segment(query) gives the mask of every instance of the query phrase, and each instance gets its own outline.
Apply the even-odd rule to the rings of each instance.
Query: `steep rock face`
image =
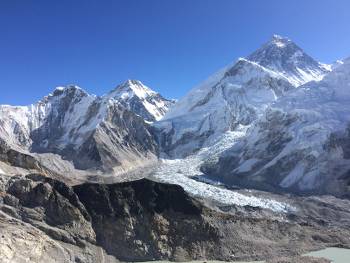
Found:
[[[63,183],[48,179],[44,179],[40,176],[33,175],[25,179],[11,181],[7,191],[8,194],[4,199],[5,204],[13,206],[18,209],[14,214],[19,218],[35,226],[56,239],[61,240],[67,243],[76,244],[81,244],[82,241],[95,242],[95,234],[91,227],[89,215],[72,190]]]
[[[322,79],[325,74],[331,71],[331,66],[316,61],[308,55],[298,46],[294,42],[287,38],[276,35],[275,34],[270,41],[265,44],[259,49],[247,57],[248,60],[253,61],[264,67],[279,73],[285,77],[291,83],[296,87],[314,80],[318,81]]]
[[[4,105],[0,106],[0,136],[10,148],[28,154],[56,154],[66,161],[73,163],[75,169],[98,171],[103,174],[116,174],[126,172],[138,167],[147,165],[157,160],[158,148],[150,127],[146,122],[150,122],[160,118],[168,109],[173,102],[165,99],[155,92],[146,87],[140,81],[127,81],[108,94],[101,97],[90,95],[77,86],[59,87],[54,92],[37,103],[29,106],[16,107]]]
[[[13,149],[10,145],[0,138],[0,163],[2,163],[10,167],[16,167],[35,171],[39,171],[44,174],[50,174],[51,172],[50,170],[41,165],[42,164],[38,161],[32,156],[31,155],[21,151]],[[5,173],[5,172],[0,169],[0,173]]]
[[[71,187],[55,180],[36,175],[29,175],[25,177],[9,177],[0,175],[0,224],[2,231],[0,239],[0,252],[5,262],[22,262],[24,257],[43,260],[57,259],[61,262],[114,262],[118,260],[138,261],[155,260],[197,260],[201,259],[232,260],[254,260],[302,254],[307,250],[336,245],[349,246],[349,213],[349,201],[332,198],[292,198],[272,196],[270,198],[280,198],[298,208],[285,214],[281,214],[248,206],[210,207],[188,196],[181,187],[153,182],[145,179],[132,182],[106,185],[96,184],[85,184]],[[33,237],[39,242],[35,244]],[[18,247],[16,253],[11,252]]]
[[[269,105],[284,95],[288,91],[308,81],[321,79],[330,70],[325,66],[315,61],[290,40],[276,36],[271,41],[245,59],[239,59],[233,66],[229,66],[215,74],[202,84],[195,88],[175,105],[155,127],[159,129],[161,134],[159,138],[165,157],[177,158],[189,155],[201,148],[211,146],[225,131],[233,131],[237,128],[247,127],[260,117]]]
[[[85,138],[76,133],[70,133],[75,137],[82,142],[77,144],[69,144],[59,147],[54,143],[52,148],[43,148],[35,147],[32,151],[41,153],[50,152],[57,153],[67,159],[73,161],[75,167],[81,170],[92,169],[100,170],[104,173],[109,173],[126,171],[133,168],[148,162],[156,161],[158,152],[158,148],[148,124],[145,123],[142,118],[134,114],[118,103],[110,103],[105,110],[103,119],[90,131],[86,131]],[[93,122],[99,116],[92,116],[87,119]],[[89,109],[89,114],[95,110]],[[96,108],[95,104],[90,107]]]
[[[193,253],[193,256],[200,252],[195,252],[196,246],[202,246],[208,248],[206,243],[215,242],[218,238],[217,234],[214,229],[207,225],[201,217],[202,209],[201,205],[192,199],[178,186],[158,184],[150,181],[141,180],[133,182],[114,185],[102,185],[88,184],[76,186],[74,190],[89,212],[92,218],[92,223],[96,233],[97,243],[106,249],[106,251],[122,260],[130,261],[175,258],[177,253]],[[189,236],[188,233],[196,233],[195,236]]]
[[[155,92],[149,88],[139,81],[135,80],[129,80],[124,83],[120,85],[114,90],[106,95],[118,101],[128,109],[133,112],[140,116],[148,122],[158,121],[163,118],[167,111],[174,105],[175,101],[166,99],[159,94]]]
[[[350,189],[348,172],[350,168],[349,155],[349,122],[350,110],[349,106],[350,63],[347,59],[342,66],[338,67],[319,82],[312,82],[301,87],[276,101],[266,112],[264,116],[248,132],[246,138],[222,155],[219,161],[209,162],[201,169],[208,174],[215,174],[225,182],[269,189],[281,189],[300,192],[329,193],[340,195],[347,195]]]
[[[116,262],[117,260],[108,256],[103,249],[95,245],[96,240],[96,236],[90,222],[91,218],[82,204],[74,193],[72,189],[63,183],[51,179],[36,175],[32,175],[25,177],[8,177],[3,175],[0,179],[0,224],[1,228],[0,249],[1,258],[2,262],[13,263],[28,261],[35,262],[62,262],[66,263],[77,262]]]

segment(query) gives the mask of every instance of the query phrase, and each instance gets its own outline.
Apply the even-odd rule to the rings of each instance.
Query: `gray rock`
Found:
[[[59,262],[99,262],[159,260],[258,260],[275,257],[287,257],[299,255],[310,250],[318,249],[328,246],[350,246],[350,202],[332,197],[291,197],[260,192],[250,194],[267,197],[289,203],[297,209],[285,214],[275,214],[269,210],[237,207],[233,206],[220,209],[212,204],[206,204],[191,197],[179,186],[158,183],[144,179],[130,182],[111,184],[84,184],[70,187],[63,183],[52,179],[36,175],[24,177],[12,177],[7,182],[4,198],[7,204],[0,204],[0,225],[4,238],[0,239],[0,253],[6,255],[6,262],[20,262],[22,257],[30,257],[34,260],[59,259]]]

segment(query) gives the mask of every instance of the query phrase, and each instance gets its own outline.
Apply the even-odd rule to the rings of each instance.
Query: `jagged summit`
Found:
[[[289,40],[289,38],[282,36],[278,34],[273,34],[272,39],[282,40],[286,39],[284,40]]]
[[[289,38],[285,37],[275,34],[274,34],[271,39],[269,43],[273,44],[277,47],[279,48],[283,48],[287,46],[288,44],[292,42]]]
[[[60,96],[64,94],[69,95],[69,94],[73,94],[87,96],[89,95],[88,92],[76,85],[70,84],[66,86],[59,86],[55,88],[53,92],[48,95],[49,96],[44,97],[44,100],[48,98],[49,97],[55,97]]]
[[[145,119],[145,120],[149,122],[153,122],[161,119],[168,110],[174,103],[173,101],[165,99],[165,98],[145,85],[141,81],[135,80],[128,80],[123,83],[117,86],[116,88],[106,95],[108,98],[112,98],[118,101],[129,109]]]
[[[279,73],[285,77],[296,87],[312,80],[320,81],[325,74],[330,71],[330,67],[319,62],[315,60],[307,54],[296,44],[288,38],[277,35],[274,35],[269,42],[266,43],[260,48],[247,57],[247,59],[255,62],[262,66]]]
[[[286,57],[296,52],[300,52],[304,53],[302,49],[291,40],[289,38],[283,37],[279,35],[273,35],[271,39],[267,42],[262,45],[262,46],[247,57],[247,59],[253,61],[257,62],[263,66],[265,65],[269,65],[268,63],[272,61],[266,61],[269,59],[281,59],[283,55],[284,57],[282,58],[288,58]],[[276,56],[278,55],[282,56],[280,57]]]
[[[234,63],[217,72],[206,81],[193,89],[170,110],[158,126],[166,131],[169,136],[163,144],[167,146],[165,152],[172,157],[185,156],[194,152],[203,147],[211,146],[225,131],[234,131],[240,127],[247,127],[257,120],[269,105],[290,91],[310,81],[320,81],[328,71],[324,66],[305,53],[302,49],[289,39],[275,34],[270,40],[246,58],[240,58]]]
[[[58,91],[71,90],[73,89],[82,90],[78,85],[72,84],[68,84],[70,85],[62,86],[58,86],[54,89]]]
[[[155,160],[156,146],[148,126],[145,122],[152,122],[162,117],[173,102],[165,99],[160,95],[136,80],[128,80],[109,93],[103,96],[92,95],[75,85],[70,85],[58,87],[51,93],[32,105],[24,106],[10,106],[0,105],[0,140],[4,140],[10,146],[23,152],[38,154],[42,156],[46,154],[56,154],[57,159],[47,158],[44,162],[49,166],[54,165],[58,169],[56,163],[60,162],[58,166],[69,171],[76,171],[73,169],[95,169],[110,173],[121,173]],[[62,163],[61,157],[71,163]]]
[[[261,117],[250,127],[250,131],[245,136],[241,143],[233,144],[232,148],[220,156],[221,160],[216,164],[209,164],[207,173],[215,176],[225,183],[229,182],[237,185],[237,181],[246,187],[248,186],[262,189],[272,187],[286,189],[290,191],[319,192],[335,194],[343,194],[349,192],[350,178],[349,173],[350,167],[349,148],[350,150],[349,137],[350,109],[349,105],[350,97],[349,91],[350,85],[350,60],[349,58],[318,82],[310,82],[298,88],[292,90],[272,103]]]
[[[127,80],[103,96],[90,95],[78,87],[73,85],[58,88],[39,103],[24,107],[12,107],[0,106],[0,138],[28,152],[38,154],[55,154],[74,163],[78,169],[100,169],[101,173],[115,169],[124,171],[156,160],[159,152],[161,157],[179,159],[202,153],[201,158],[207,156],[205,150],[211,155],[221,153],[222,149],[227,148],[239,141],[241,146],[253,129],[257,127],[253,137],[262,138],[260,159],[268,153],[275,159],[276,152],[266,150],[265,141],[278,139],[278,132],[283,132],[281,142],[286,143],[289,139],[289,134],[296,134],[299,128],[298,120],[310,123],[319,115],[325,116],[324,111],[317,111],[319,107],[325,110],[324,104],[328,101],[334,102],[334,95],[345,100],[349,81],[346,77],[348,72],[344,72],[344,77],[340,78],[344,64],[327,68],[305,53],[301,48],[288,38],[275,35],[248,57],[239,59],[215,74],[202,84],[192,90],[172,107],[174,102],[166,99],[137,80]],[[286,121],[277,127],[267,114],[274,106],[285,112],[287,117],[291,116],[296,105],[300,105],[292,119],[281,118],[276,111],[273,121]],[[240,163],[234,167],[246,173],[255,161],[248,151],[242,160],[249,162],[242,167]],[[327,106],[332,110],[326,112],[332,122],[332,115],[340,116],[341,104],[336,101],[336,111],[332,103]],[[335,79],[339,79],[339,87],[343,87],[340,92],[327,87]],[[325,122],[324,129],[328,131],[332,123]],[[315,101],[315,106],[311,110],[303,105],[311,105]],[[304,126],[312,132],[318,128],[316,123],[315,128]],[[256,148],[248,145],[246,149],[253,152]],[[60,166],[54,162],[49,156],[50,165]],[[299,115],[299,108],[308,114]],[[347,109],[341,116],[349,116]],[[319,96],[326,100],[320,104]],[[162,118],[171,106],[169,113]],[[262,133],[270,129],[271,133]],[[330,75],[326,73],[334,69]],[[292,150],[297,147],[289,146]],[[296,125],[290,129],[292,123]]]
[[[151,95],[157,94],[156,92],[152,90],[148,87],[144,85],[141,81],[137,80],[131,80],[129,79],[124,82],[116,87],[115,89],[110,92],[108,96],[112,97],[125,96],[123,97],[129,96],[133,96],[135,95],[140,98],[144,98]]]

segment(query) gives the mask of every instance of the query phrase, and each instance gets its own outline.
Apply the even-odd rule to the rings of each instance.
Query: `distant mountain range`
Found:
[[[264,260],[268,262],[329,262],[326,260],[301,256],[309,251],[330,247],[350,248],[350,58],[328,65],[317,62],[289,39],[274,35],[272,39],[246,58],[241,58],[213,75],[178,101],[166,99],[137,80],[129,80],[102,96],[91,95],[76,86],[59,87],[38,102],[28,106],[0,105],[0,253],[2,262],[52,262],[79,263],[168,260],[177,261],[205,260],[240,261]]]
[[[193,89],[172,108],[161,121],[155,124],[162,135],[161,146],[164,158],[189,158],[204,149],[209,148],[208,154],[191,164],[199,166],[199,176],[222,182],[226,184],[268,190],[341,194],[348,193],[350,180],[348,173],[350,170],[347,145],[348,136],[347,127],[350,118],[347,100],[350,94],[347,90],[350,84],[349,77],[349,60],[339,61],[332,65],[327,65],[316,61],[308,55],[290,39],[275,35],[272,39],[246,58],[242,58],[211,76],[207,81]],[[216,148],[220,140],[227,143],[221,143],[221,151]]]
[[[48,170],[54,173],[69,175],[77,174],[83,170],[85,174],[119,174],[157,161],[158,147],[153,135],[149,124],[162,117],[169,108],[173,105],[175,101],[167,100],[138,81],[128,80],[107,94],[101,97],[89,94],[82,89],[76,86],[61,87],[57,88],[50,94],[35,104],[23,107],[0,105],[0,140],[10,148],[21,153],[33,156]],[[11,173],[11,168],[5,165],[8,158],[4,152],[2,171]]]
[[[149,167],[156,170],[170,165],[167,160],[184,160],[182,166],[177,164],[179,169],[193,165],[197,165],[199,177],[220,181],[228,185],[237,185],[267,190],[343,194],[348,193],[350,181],[349,143],[348,124],[350,117],[349,112],[350,60],[338,61],[333,65],[321,64],[308,55],[290,39],[274,35],[271,40],[247,57],[240,59],[216,73],[177,102],[167,99],[135,80],[128,80],[102,97],[91,95],[76,86],[60,87],[37,103],[29,106],[21,107],[2,105],[0,109],[0,141],[3,149],[0,158],[0,169],[5,173],[26,173],[29,167],[24,160],[32,158],[30,169],[36,169],[77,181],[88,181],[93,177],[117,177],[140,168]],[[197,164],[188,162],[189,158],[200,160]],[[9,161],[14,154],[20,161]],[[203,154],[203,150],[213,149],[211,153]]]

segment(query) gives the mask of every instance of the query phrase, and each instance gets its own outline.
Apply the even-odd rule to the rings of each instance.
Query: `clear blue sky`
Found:
[[[89,92],[100,96],[127,79],[137,79],[169,98],[180,98],[193,86],[238,57],[248,55],[271,37],[275,33],[290,37],[308,53],[322,62],[331,62],[337,59],[350,56],[350,1],[346,0],[223,0],[118,0],[109,1],[69,0],[50,1],[45,0],[0,1],[0,104],[9,104],[22,105],[34,102],[50,92],[57,86],[69,84],[77,84]]]

